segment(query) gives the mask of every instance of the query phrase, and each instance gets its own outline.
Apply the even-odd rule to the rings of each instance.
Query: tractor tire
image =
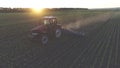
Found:
[[[40,42],[41,40],[41,44],[46,45],[48,42],[48,36],[46,35],[42,35],[41,38]]]
[[[58,27],[55,31],[55,36],[56,38],[60,38],[62,34],[62,30],[59,28]]]

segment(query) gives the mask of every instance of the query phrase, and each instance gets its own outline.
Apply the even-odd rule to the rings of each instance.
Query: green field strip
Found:
[[[8,41],[18,37],[22,35],[23,35],[23,33],[15,34],[17,33],[13,34],[10,35],[4,36],[1,38],[0,39],[1,45],[3,44],[1,43],[5,43],[2,41]],[[24,35],[26,35],[25,33]],[[25,32],[26,32],[26,31],[25,30]]]
[[[15,37],[17,38],[17,36],[21,36],[21,35],[27,35],[29,32],[30,29],[29,29],[29,24],[23,24],[23,25],[26,25],[26,27],[22,26],[19,24],[16,27],[10,27],[9,29],[5,29],[3,33],[0,34],[2,36],[0,37],[0,41],[3,41],[6,40],[7,41],[7,38],[10,38],[11,37],[11,38],[14,38]],[[15,30],[14,28],[16,28]],[[2,30],[0,30],[1,32]],[[8,40],[9,40],[9,39]]]
[[[82,55],[84,55],[85,52],[89,50],[88,49],[95,47],[92,45],[91,47],[91,44],[93,44],[95,40],[101,37],[100,35],[104,35],[103,34],[100,30],[95,37],[88,43],[89,45],[89,47],[84,49],[83,50],[81,54],[75,59],[70,67],[71,68],[75,65]]]
[[[91,12],[87,11],[87,14],[85,10],[85,12],[77,11],[78,12],[74,11],[76,12],[68,11],[70,12],[61,11],[57,11],[59,12],[48,13],[48,16],[50,14],[51,16],[51,14],[56,16],[60,18],[58,19],[61,19],[62,23],[63,21],[67,21],[72,20],[70,19],[74,20],[75,18],[72,17],[80,18],[78,17],[85,17],[83,18],[95,16],[105,13],[108,13],[106,12],[102,12],[100,13],[95,11],[94,13],[93,11]],[[11,22],[23,20],[28,20],[32,18],[38,18],[34,16],[33,17],[29,15],[32,15],[29,13],[13,13],[15,14],[6,13],[4,14],[0,14],[0,18],[1,22],[0,24],[1,24],[3,20],[3,23],[7,21],[10,22],[11,20]],[[70,14],[73,13],[72,15]],[[6,19],[4,20],[1,19]],[[68,18],[69,20],[67,20]],[[46,15],[47,15],[47,14],[46,13]],[[6,22],[6,24],[7,24],[7,23]]]
[[[12,27],[12,25],[9,29],[9,26],[6,30],[5,26],[3,30],[0,30],[2,32],[4,32],[0,34],[1,35],[0,40],[2,40],[6,39],[10,37],[13,37],[23,34],[25,35],[29,33],[25,33],[27,32],[31,29],[28,29],[29,25],[25,24],[23,24],[27,26],[26,27],[22,26],[19,24],[15,27]],[[18,27],[18,25],[19,25],[19,26]]]
[[[107,38],[108,37],[110,36],[108,34],[111,34],[110,28],[109,30],[110,27],[109,22],[106,27],[107,27],[109,31],[106,30],[107,33],[105,39],[103,37],[104,42],[103,42],[101,47],[99,49],[95,59],[94,58],[93,65],[92,64],[91,68],[94,68],[97,62],[99,61],[97,60],[101,58],[97,58],[101,56],[102,52],[101,52],[103,48],[104,46],[105,48],[104,44],[106,44]],[[109,32],[110,32],[110,33],[109,33]]]
[[[31,19],[29,20],[18,21],[12,22],[12,23],[8,21],[10,23],[0,23],[0,27],[6,26],[7,27],[11,25],[18,25],[18,23],[21,24],[32,22],[33,22],[38,19]]]

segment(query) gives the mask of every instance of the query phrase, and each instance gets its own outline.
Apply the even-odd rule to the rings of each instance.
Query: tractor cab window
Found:
[[[57,23],[56,19],[50,19],[50,24],[55,25]]]
[[[55,19],[53,19],[53,24],[56,24],[57,22],[57,20]]]
[[[45,19],[44,21],[44,25],[49,25],[50,24],[49,20]]]
[[[57,22],[56,18],[48,18],[44,19],[44,20],[43,24],[49,26],[55,26]]]

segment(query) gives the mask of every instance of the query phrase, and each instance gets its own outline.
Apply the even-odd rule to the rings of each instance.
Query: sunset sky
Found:
[[[107,8],[120,7],[120,0],[0,0],[0,7],[10,7],[15,8],[13,7],[17,8],[15,7],[24,8],[22,7],[27,8],[59,8],[63,7],[64,9],[64,7],[69,8]]]

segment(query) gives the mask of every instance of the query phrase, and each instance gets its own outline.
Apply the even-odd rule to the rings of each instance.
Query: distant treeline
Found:
[[[88,8],[57,8],[47,9],[46,7],[46,10],[58,11],[57,10],[59,11],[68,10],[88,10]]]
[[[12,13],[25,12],[30,12],[30,8],[0,8],[0,12],[3,13]]]
[[[31,12],[31,8],[2,8],[1,6],[0,11],[0,13],[18,13]],[[45,8],[45,11],[58,11],[71,10],[88,10],[88,8]]]

